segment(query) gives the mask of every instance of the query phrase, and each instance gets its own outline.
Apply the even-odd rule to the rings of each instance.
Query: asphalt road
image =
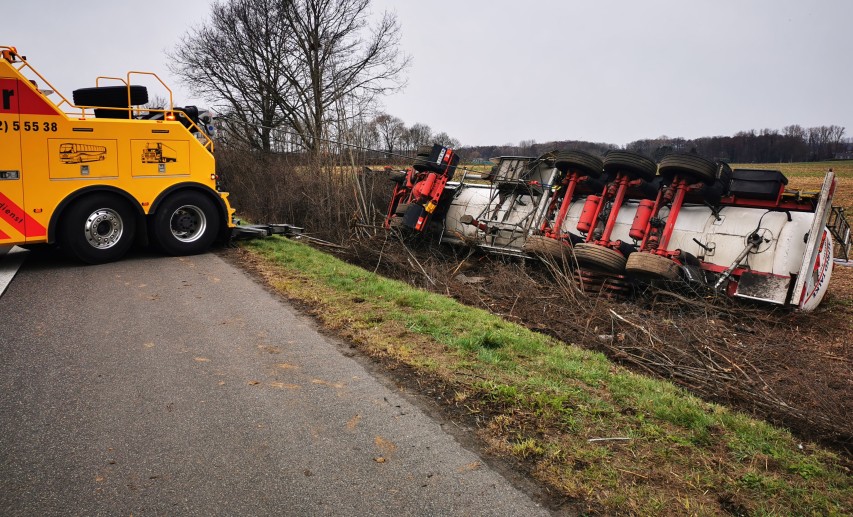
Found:
[[[114,264],[87,267],[52,258],[29,257],[0,301],[0,515],[534,515],[547,512],[443,430],[442,426],[343,353],[340,346],[317,332],[314,324],[215,254],[184,258],[138,255]]]

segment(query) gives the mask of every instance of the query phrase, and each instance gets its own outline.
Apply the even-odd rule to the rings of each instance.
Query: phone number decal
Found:
[[[22,122],[16,121],[10,123],[6,121],[0,121],[0,132],[7,133],[10,131],[17,132],[22,130],[25,132],[56,132],[58,129],[56,122],[49,123],[49,122],[26,121]]]

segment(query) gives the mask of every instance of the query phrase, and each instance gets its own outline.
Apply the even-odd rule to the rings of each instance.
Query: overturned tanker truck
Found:
[[[385,227],[437,235],[441,242],[477,247],[487,252],[523,257],[547,257],[565,260],[583,289],[617,295],[629,294],[634,287],[645,283],[672,282],[719,291],[731,296],[809,311],[817,307],[826,293],[833,266],[834,248],[847,260],[850,249],[850,231],[842,208],[831,206],[836,183],[834,172],[827,172],[820,191],[810,192],[789,188],[787,179],[780,171],[739,169],[692,154],[669,154],[658,163],[642,155],[616,149],[601,157],[575,150],[549,153],[540,157],[503,157],[495,159],[491,172],[475,179],[466,172],[460,181],[452,181],[460,160],[453,150],[437,145],[419,149],[414,165],[405,171],[393,171],[391,178],[396,183],[385,221]]]

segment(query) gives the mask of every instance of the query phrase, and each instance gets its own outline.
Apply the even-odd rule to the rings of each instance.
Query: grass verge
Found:
[[[760,514],[843,515],[853,510],[853,491],[847,459],[812,444],[799,444],[788,432],[717,405],[706,403],[671,384],[635,374],[608,361],[603,355],[555,340],[448,298],[370,273],[297,242],[277,238],[253,241],[242,246],[247,258],[276,291],[309,305],[323,324],[347,338],[368,355],[404,364],[428,379],[449,387],[453,395],[447,403],[476,417],[481,424],[480,436],[494,453],[517,458],[541,482],[593,512],[647,514]]]

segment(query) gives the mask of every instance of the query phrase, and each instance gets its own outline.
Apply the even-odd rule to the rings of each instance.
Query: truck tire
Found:
[[[107,87],[98,87],[77,89],[72,92],[74,104],[78,106],[91,106],[123,108],[128,108],[128,87],[124,86],[109,86]],[[141,85],[130,85],[130,105],[139,105],[146,104],[149,100],[147,88]]]
[[[199,192],[191,191],[183,191],[170,196],[163,201],[154,214],[151,226],[151,237],[156,246],[165,253],[177,256],[198,254],[207,250],[215,240],[219,232],[221,223],[218,211],[213,202],[205,195]]]
[[[709,185],[713,184],[716,179],[717,171],[717,164],[700,156],[691,154],[681,153],[673,153],[662,158],[659,165],[659,174],[671,182],[675,176],[685,176],[693,180],[699,180]]]
[[[570,246],[558,240],[544,236],[538,235],[528,237],[522,247],[522,251],[529,254],[548,257],[556,259],[562,259],[563,257],[570,256],[571,250]]]
[[[410,204],[401,202],[399,202],[395,210],[395,215],[400,215],[400,216],[404,215]]]
[[[602,175],[603,167],[603,163],[601,158],[586,152],[574,150],[560,151],[555,158],[555,167],[565,174],[570,169],[578,169],[591,178],[597,178]]]
[[[62,215],[58,238],[61,247],[71,257],[89,264],[100,264],[114,261],[123,257],[133,244],[136,229],[133,211],[127,202],[118,196],[107,194],[98,194],[85,197],[73,203]]]
[[[612,150],[607,152],[603,160],[603,166],[604,172],[614,177],[618,172],[622,172],[630,176],[648,181],[652,180],[656,174],[657,170],[657,164],[652,160],[640,154],[627,151]]]
[[[626,272],[630,275],[641,280],[653,280],[657,279],[672,280],[677,280],[681,277],[680,272],[681,266],[673,260],[656,254],[644,252],[637,252],[630,255],[627,260],[626,267]]]
[[[621,273],[625,271],[626,260],[625,256],[621,253],[612,249],[592,243],[579,243],[574,248],[575,257],[579,265],[614,273]]]

